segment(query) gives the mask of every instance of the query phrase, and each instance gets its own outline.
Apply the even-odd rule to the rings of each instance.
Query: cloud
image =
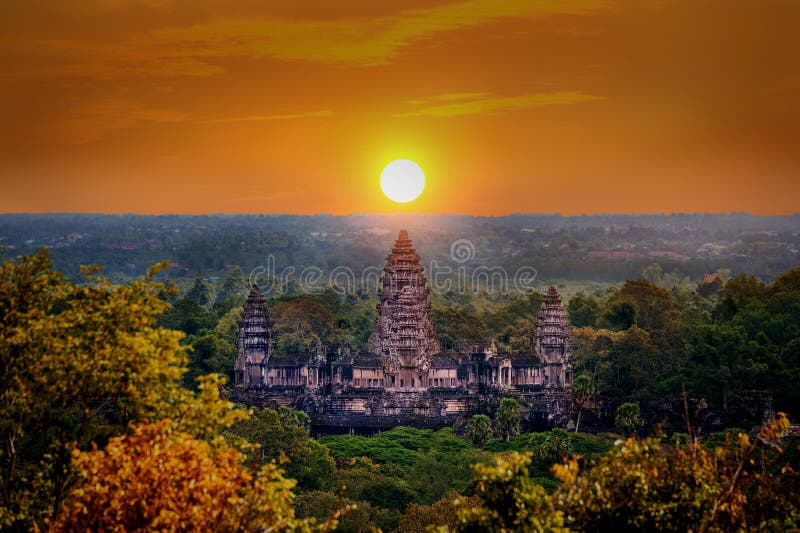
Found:
[[[155,108],[136,101],[109,98],[93,102],[76,108],[72,113],[72,117],[54,122],[48,126],[47,138],[61,144],[72,145],[85,144],[101,140],[110,132],[140,126],[146,124],[209,123],[224,123],[270,121],[278,121],[333,116],[330,110],[285,114],[254,115],[208,119],[199,119],[187,113],[163,108]]]
[[[397,117],[425,116],[434,117],[449,117],[469,115],[486,115],[497,114],[514,110],[603,100],[605,98],[576,91],[570,92],[536,93],[507,97],[496,97],[481,93],[456,93],[449,95],[439,95],[432,97],[420,107],[393,115]],[[455,100],[448,103],[438,103],[446,100]]]
[[[287,120],[324,117],[332,116],[333,112],[330,110],[320,110],[320,111],[286,114],[258,115],[254,115],[237,117],[221,118],[207,120],[208,123],[220,123],[243,122],[266,121]]]
[[[79,107],[74,112],[74,117],[56,122],[48,126],[48,136],[60,143],[70,145],[85,144],[100,140],[112,131],[133,127],[146,123],[180,123],[190,120],[189,115],[173,110],[149,107],[139,102],[121,99],[105,99]]]
[[[184,26],[156,27],[134,33],[119,32],[119,37],[104,42],[46,38],[8,41],[8,45],[19,54],[39,56],[47,61],[30,63],[38,66],[24,72],[6,73],[4,77],[18,76],[67,75],[100,78],[159,76],[210,76],[224,72],[217,59],[227,57],[268,58],[361,66],[387,65],[407,44],[443,32],[478,26],[506,19],[539,17],[557,14],[588,14],[605,6],[607,0],[512,0],[501,2],[494,0],[466,0],[372,17],[356,17],[322,20],[254,16],[246,18],[221,18]]]
[[[183,47],[192,47],[202,54],[214,55],[218,52],[259,57],[266,56],[289,60],[303,60],[326,63],[351,63],[368,66],[385,64],[404,46],[413,41],[441,32],[477,26],[507,18],[527,18],[558,14],[585,14],[604,3],[597,0],[516,0],[501,2],[494,0],[469,0],[461,2],[405,11],[397,14],[381,17],[326,20],[247,19],[217,21],[188,27],[159,30],[154,35],[156,39]]]
[[[471,100],[485,97],[490,95],[489,93],[481,92],[463,92],[461,93],[447,93],[431,96],[430,100],[452,101],[461,100]]]

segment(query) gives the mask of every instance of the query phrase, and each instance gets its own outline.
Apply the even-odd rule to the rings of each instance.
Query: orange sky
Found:
[[[382,166],[394,158],[412,158],[425,169],[429,183],[422,197],[402,209],[420,212],[500,215],[515,212],[606,213],[610,212],[739,211],[769,214],[800,212],[800,2],[789,0],[668,1],[538,0],[272,1],[246,0],[3,0],[0,7],[0,212],[71,211],[163,213],[313,213],[394,212],[399,207],[384,198],[377,183]]]

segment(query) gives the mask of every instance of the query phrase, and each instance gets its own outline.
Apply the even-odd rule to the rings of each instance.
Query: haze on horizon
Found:
[[[800,33],[800,2],[781,0],[694,1],[572,0],[412,0],[396,3],[349,0],[334,3],[238,0],[181,2],[154,0],[9,0],[0,4],[0,123],[0,212],[272,213],[391,213],[402,209],[381,194],[378,178],[385,163],[403,157],[419,162],[428,178],[424,194],[401,210],[413,212],[500,215],[523,212],[594,213],[748,212],[762,214],[793,214],[800,203]]]

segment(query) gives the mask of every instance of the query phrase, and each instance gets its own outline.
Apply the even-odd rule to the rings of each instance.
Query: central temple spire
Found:
[[[429,290],[426,286],[427,279],[419,256],[416,252],[406,230],[402,229],[399,234],[391,252],[387,257],[380,294],[373,349],[381,355],[395,359],[400,366],[411,367],[426,365],[426,356],[439,352],[439,348],[429,316],[430,309]]]

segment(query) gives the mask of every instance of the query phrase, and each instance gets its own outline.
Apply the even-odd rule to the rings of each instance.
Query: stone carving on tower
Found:
[[[569,385],[572,380],[571,329],[567,315],[562,305],[560,297],[555,287],[550,286],[545,296],[538,312],[535,342],[535,351],[544,366],[544,387],[563,387]]]
[[[401,230],[391,252],[387,257],[380,294],[380,302],[377,307],[378,314],[373,335],[370,341],[370,350],[385,359],[385,367],[391,369],[397,368],[398,375],[395,384],[401,387],[419,387],[430,367],[429,356],[439,353],[440,349],[429,315],[430,310],[429,291],[426,285],[427,279],[419,256],[414,248],[406,230]]]
[[[274,340],[273,325],[267,308],[267,304],[259,286],[254,284],[245,302],[239,324],[236,342],[237,356],[235,367],[235,385],[245,387],[262,383],[263,379],[263,369],[267,367],[274,350]]]

